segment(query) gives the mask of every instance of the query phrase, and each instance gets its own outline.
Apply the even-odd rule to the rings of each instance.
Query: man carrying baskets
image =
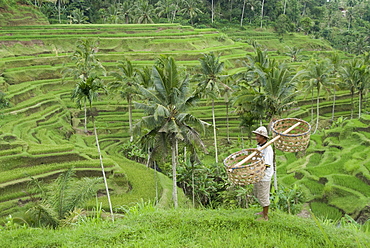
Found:
[[[264,220],[268,220],[268,211],[270,203],[270,193],[271,179],[274,173],[273,162],[274,153],[272,148],[273,147],[269,146],[261,151],[266,167],[264,177],[259,182],[255,183],[253,191],[260,204],[263,208],[263,211],[257,214],[262,216]],[[268,136],[267,130],[263,125],[252,132],[256,135],[257,147],[259,148],[266,144],[269,137]]]

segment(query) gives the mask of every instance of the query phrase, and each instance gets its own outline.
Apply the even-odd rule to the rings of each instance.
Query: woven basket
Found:
[[[289,152],[296,152],[306,150],[309,143],[311,127],[309,123],[303,120],[295,118],[287,118],[285,119],[281,119],[274,122],[272,126],[273,137],[280,135],[280,139],[276,140],[274,143],[274,147],[282,151]],[[300,122],[300,124],[290,132],[287,134],[281,134],[286,130],[298,122]]]
[[[248,149],[245,149],[234,153],[225,158],[224,163],[226,167],[227,172],[229,180],[234,184],[239,185],[245,185],[252,184],[258,182],[263,178],[265,169],[265,165],[264,161],[262,157],[262,153],[256,149],[252,148]],[[251,159],[247,161],[243,164],[238,167],[235,167],[236,164],[248,156],[256,150],[256,154]]]

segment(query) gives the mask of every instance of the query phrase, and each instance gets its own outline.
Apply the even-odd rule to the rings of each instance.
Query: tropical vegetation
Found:
[[[369,125],[368,86],[370,70],[366,39],[359,39],[362,49],[349,40],[343,51],[335,50],[329,44],[339,48],[342,41],[324,41],[322,25],[315,23],[323,20],[320,12],[333,3],[327,2],[314,5],[315,1],[277,1],[274,10],[284,12],[275,19],[269,2],[247,1],[211,1],[208,10],[202,1],[193,3],[194,9],[182,10],[183,1],[139,1],[134,6],[125,1],[78,2],[90,7],[75,7],[70,14],[62,9],[77,1],[33,2],[26,7],[35,11],[46,6],[56,7],[58,13],[49,22],[70,24],[35,26],[1,26],[0,34],[1,133],[0,208],[5,229],[21,229],[30,226],[80,226],[91,221],[107,225],[101,218],[111,217],[113,221],[138,210],[133,204],[139,202],[151,209],[179,207],[222,209],[250,208],[244,213],[251,214],[258,205],[253,196],[251,186],[241,187],[230,184],[221,161],[231,153],[254,146],[250,131],[260,125],[268,125],[277,118],[296,117],[309,121],[312,126],[310,146],[305,152],[295,153],[276,152],[277,174],[271,196],[273,209],[279,219],[282,211],[292,214],[309,213],[315,226],[319,228],[320,236],[311,245],[346,246],[350,239],[331,242],[322,226],[331,223],[350,226],[365,232],[368,224],[369,184],[370,177],[368,163]],[[337,4],[350,4],[352,9],[344,9],[346,22],[326,24],[339,38],[343,29],[363,35],[362,28],[367,26],[366,7],[360,19],[355,12],[366,0],[353,3],[343,1]],[[100,177],[104,178],[90,191],[94,196],[67,207],[63,203],[75,203],[67,194],[70,188],[87,182],[84,177]],[[3,17],[21,7],[13,1],[1,1]],[[302,13],[295,20],[291,7],[293,2]],[[220,8],[236,11],[228,16],[220,15]],[[34,188],[29,185],[31,181],[52,186]],[[243,8],[242,20],[236,19],[238,6]],[[68,180],[71,166],[78,180]],[[172,23],[177,21],[195,26],[184,26]],[[93,5],[97,14],[88,17]]]

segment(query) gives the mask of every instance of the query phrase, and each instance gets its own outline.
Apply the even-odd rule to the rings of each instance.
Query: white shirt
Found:
[[[262,155],[266,165],[269,165],[269,167],[266,167],[265,174],[261,181],[271,181],[271,179],[274,173],[274,168],[273,161],[274,153],[272,148],[271,145],[261,151],[262,153]],[[257,145],[257,146],[258,148],[263,146]]]

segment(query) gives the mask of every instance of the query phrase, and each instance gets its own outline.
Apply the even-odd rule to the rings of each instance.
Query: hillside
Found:
[[[50,23],[47,19],[37,8],[30,5],[23,4],[19,2],[10,0],[11,1],[0,1],[0,28],[7,26],[12,26],[35,25],[46,25]]]
[[[332,128],[328,128],[319,134],[312,135],[309,147],[305,154],[277,153],[278,173],[279,181],[285,185],[298,184],[304,192],[311,209],[319,218],[340,219],[344,213],[349,214],[359,222],[363,223],[370,218],[369,212],[370,208],[370,164],[368,156],[370,152],[370,136],[369,132],[370,124],[370,116],[366,115],[360,120],[348,120],[334,124]]]
[[[98,56],[109,71],[115,70],[116,61],[125,57],[133,60],[138,65],[151,65],[160,54],[174,55],[181,65],[195,64],[201,53],[212,50],[230,54],[231,59],[242,58],[246,53],[244,49],[250,45],[241,43],[235,43],[228,39],[220,39],[221,35],[217,30],[211,29],[199,30],[174,24],[169,25],[71,25],[43,26],[3,27],[0,31],[1,53],[0,58],[1,88],[10,102],[10,108],[3,110],[0,122],[1,130],[1,160],[0,203],[1,215],[5,216],[23,206],[23,202],[27,202],[29,192],[20,190],[26,188],[31,176],[46,180],[54,179],[63,169],[73,166],[77,169],[79,176],[100,176],[100,168],[94,136],[83,134],[83,114],[69,98],[75,82],[61,83],[61,70],[68,65],[68,59],[74,48],[76,41],[82,37],[98,39],[100,43]],[[149,201],[159,200],[165,207],[171,203],[171,197],[164,196],[160,199],[155,199],[156,195],[161,196],[161,192],[170,192],[167,178],[163,178],[158,181],[157,176],[143,165],[130,161],[123,156],[122,149],[128,140],[127,105],[119,97],[101,96],[100,101],[94,104],[94,108],[97,113],[96,122],[101,147],[104,151],[103,157],[113,195],[113,204],[118,207],[142,200]],[[134,118],[141,117],[140,112],[135,111]],[[103,208],[108,206],[103,195]],[[88,129],[92,131],[92,125],[89,120]]]
[[[11,230],[12,225],[8,224],[9,230],[1,230],[0,247],[25,247],[29,248],[36,247],[176,247],[296,247],[314,248],[319,247],[367,247],[370,241],[368,232],[360,231],[353,225],[343,223],[341,227],[312,220],[276,212],[271,214],[271,218],[268,222],[255,220],[255,211],[250,209],[224,210],[189,210],[185,209],[173,210],[159,210],[149,205],[138,205],[122,219],[118,220],[114,223],[99,220],[91,221],[83,221],[78,225],[61,228],[56,230],[48,229],[32,229],[24,228]]]
[[[10,102],[10,108],[2,110],[2,117],[0,123],[1,168],[0,173],[0,205],[1,215],[5,216],[18,210],[29,199],[28,192],[24,191],[28,184],[29,175],[46,180],[54,179],[63,169],[73,166],[79,171],[78,176],[100,176],[100,168],[94,136],[83,134],[83,114],[69,98],[75,82],[61,83],[61,70],[66,66],[70,65],[68,59],[74,49],[76,41],[81,37],[99,39],[99,50],[97,55],[109,72],[116,70],[117,61],[127,57],[139,68],[152,65],[161,54],[172,55],[181,67],[192,73],[199,71],[199,59],[203,53],[213,52],[221,54],[221,60],[225,62],[226,73],[231,74],[245,70],[243,63],[246,55],[252,55],[253,49],[246,39],[259,40],[269,51],[269,55],[280,61],[291,60],[283,51],[287,45],[300,44],[308,57],[324,57],[331,53],[331,49],[324,41],[293,34],[281,44],[272,32],[253,30],[229,33],[229,36],[215,29],[198,29],[177,24],[159,24],[137,25],[67,25],[0,27],[0,87]],[[162,205],[171,205],[170,194],[170,180],[161,174],[160,180],[154,176],[153,171],[140,164],[130,161],[123,156],[122,148],[129,141],[127,103],[119,97],[101,95],[99,101],[93,104],[105,164],[113,194],[113,204],[117,207],[134,203],[142,199],[146,201],[155,201],[156,195],[162,196]],[[285,185],[289,185],[297,181],[302,173],[307,176],[302,179],[302,185],[311,202],[325,201],[322,209],[335,208],[335,217],[345,212],[357,217],[368,201],[367,186],[364,193],[351,186],[336,187],[343,178],[347,181],[358,174],[358,170],[339,171],[337,176],[327,178],[326,192],[333,188],[337,190],[328,201],[322,193],[323,187],[319,178],[327,176],[316,170],[300,171],[299,162],[295,168],[294,155],[279,155],[290,164],[283,164],[279,172]],[[219,139],[223,142],[227,138],[226,105],[222,99],[217,99],[216,104],[216,114]],[[290,116],[309,119],[311,108],[311,101],[302,95]],[[347,91],[338,91],[337,96],[337,112],[336,117],[349,115],[350,98]],[[230,118],[230,136],[234,146],[241,147],[237,144],[244,135],[241,131],[239,118],[232,112]],[[313,140],[306,157],[312,165],[317,162],[317,154],[324,153],[319,141],[322,136],[313,136]],[[210,103],[203,99],[191,113],[211,123]],[[331,115],[332,102],[322,95],[320,112],[323,116],[322,127],[326,126]],[[364,173],[355,180],[359,185],[368,184],[366,180],[368,174]],[[230,153],[231,149],[228,145],[223,145],[220,161]],[[359,196],[361,200],[357,205],[348,206],[345,202]],[[359,130],[358,135],[367,135],[368,129]],[[134,120],[143,115],[135,109]],[[102,195],[103,207],[107,208],[106,198]],[[207,144],[212,147],[211,137],[206,137]],[[342,200],[334,200],[345,191]],[[295,62],[294,66],[300,66],[304,62]],[[277,42],[281,51],[275,51]],[[89,121],[88,128],[92,131],[92,125]],[[332,156],[337,156],[333,153],[324,152]],[[159,183],[158,192],[154,191]],[[362,146],[352,149],[364,149]],[[88,207],[95,206],[91,202]],[[106,82],[113,79],[108,77]]]

